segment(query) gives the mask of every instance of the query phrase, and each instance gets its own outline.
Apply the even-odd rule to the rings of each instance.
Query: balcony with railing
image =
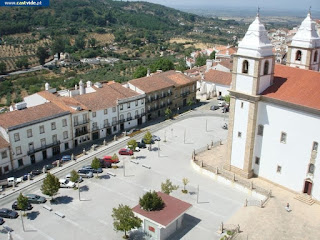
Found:
[[[76,129],[75,133],[75,137],[77,137],[88,134],[88,130],[86,129]]]
[[[133,118],[132,117],[128,117],[127,120],[127,121],[131,121]]]
[[[51,147],[57,146],[60,145],[60,141],[57,141],[53,142],[54,143],[44,145],[38,148],[31,149],[26,153],[29,155],[34,154],[34,153],[42,151]]]
[[[108,122],[106,123],[104,123],[104,128],[110,127],[110,123]]]
[[[74,126],[79,126],[84,125],[89,123],[89,119],[86,119],[80,122],[78,121],[79,122],[74,122]]]
[[[119,123],[124,123],[125,121],[125,119],[121,119],[120,118]]]
[[[118,123],[118,121],[112,121],[112,126],[116,126]]]

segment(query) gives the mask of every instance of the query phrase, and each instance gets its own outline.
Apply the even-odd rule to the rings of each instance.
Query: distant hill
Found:
[[[41,7],[30,7],[26,8],[20,7],[4,7],[0,8],[0,37],[4,35],[19,33],[25,33],[41,29],[60,31],[68,31],[71,33],[82,29],[112,27],[120,26],[150,30],[177,30],[182,31],[199,18],[195,14],[186,13],[170,8],[155,4],[144,2],[128,2],[105,0],[51,0],[49,8]]]

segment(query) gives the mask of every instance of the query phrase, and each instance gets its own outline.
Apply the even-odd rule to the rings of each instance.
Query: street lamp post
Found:
[[[158,157],[160,157],[160,141],[158,141]]]
[[[24,223],[23,218],[22,211],[20,210],[21,221],[22,223],[23,231],[25,231]]]

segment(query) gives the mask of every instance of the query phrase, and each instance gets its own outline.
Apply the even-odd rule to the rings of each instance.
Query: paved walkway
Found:
[[[293,198],[296,194],[274,185],[259,178],[253,178],[253,182],[259,186],[272,190],[272,198],[269,200],[264,208],[252,207],[243,207],[230,218],[227,223],[240,225],[241,232],[236,239],[241,240],[303,240],[320,240],[320,231],[318,231],[320,224],[320,205],[314,204],[311,206],[305,204]],[[213,149],[202,153],[197,156],[197,159],[202,160],[209,165],[222,167],[227,144],[224,144]],[[287,212],[285,209],[286,203],[290,203],[291,212]]]

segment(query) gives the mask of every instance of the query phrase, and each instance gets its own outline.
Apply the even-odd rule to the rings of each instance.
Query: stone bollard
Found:
[[[220,145],[222,145],[222,139],[220,139]]]
[[[235,174],[233,174],[233,182],[235,182]]]
[[[240,225],[238,224],[236,232],[239,233],[240,231]]]
[[[72,154],[71,157],[72,160],[76,161],[75,156],[74,158],[74,154]]]
[[[268,196],[271,197],[272,195],[272,190],[269,190]]]
[[[244,207],[247,207],[248,201],[246,198],[245,201]]]
[[[208,143],[207,146],[207,150],[210,150],[209,145]]]
[[[127,136],[127,131],[124,131],[124,136]]]
[[[60,167],[60,160],[57,160],[57,167]]]
[[[29,174],[27,175],[29,182],[31,179],[31,174]]]
[[[260,208],[264,207],[263,206],[263,202],[264,201],[260,200]]]
[[[86,155],[86,151],[84,147],[83,152],[83,154]]]
[[[213,148],[213,141],[211,141],[211,148]]]
[[[219,231],[222,233],[223,233],[223,222],[221,222]]]
[[[219,173],[219,169],[220,168],[216,167],[216,172],[215,172],[217,176]]]
[[[203,161],[201,161],[201,165],[200,163],[201,168],[203,168]]]
[[[115,135],[114,137],[114,141],[117,141],[117,136]]]
[[[42,170],[43,173],[46,173],[46,167],[44,166]]]
[[[106,146],[107,144],[106,140],[104,138],[103,143],[103,145]]]
[[[253,188],[253,182],[251,180],[250,185],[250,190],[254,189]]]

